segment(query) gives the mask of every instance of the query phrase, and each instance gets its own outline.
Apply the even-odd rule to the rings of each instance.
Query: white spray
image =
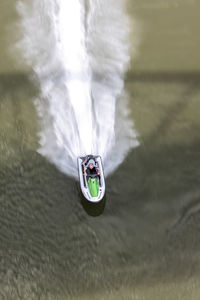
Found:
[[[23,37],[18,45],[27,63],[32,67],[38,78],[41,90],[41,96],[35,100],[36,107],[41,120],[41,131],[39,132],[40,144],[38,151],[52,162],[56,164],[59,169],[72,176],[77,176],[77,156],[82,155],[93,154],[102,156],[106,175],[115,170],[122,161],[130,149],[138,145],[135,132],[133,128],[133,124],[128,118],[127,100],[124,91],[124,77],[129,61],[129,45],[128,40],[129,26],[127,17],[125,13],[122,0],[88,0],[86,6],[83,0],[36,0],[25,5],[22,1],[18,2],[18,10],[22,18],[21,25]]]

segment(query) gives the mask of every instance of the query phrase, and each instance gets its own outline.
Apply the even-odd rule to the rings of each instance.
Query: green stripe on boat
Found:
[[[89,178],[88,183],[89,190],[92,197],[96,197],[98,196],[99,188],[99,184],[97,178]]]

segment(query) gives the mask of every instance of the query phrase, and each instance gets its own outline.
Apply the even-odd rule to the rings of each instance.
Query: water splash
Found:
[[[18,10],[21,16],[21,25],[23,37],[18,45],[23,54],[27,64],[31,66],[36,74],[41,88],[41,96],[34,101],[41,120],[41,131],[39,132],[40,146],[39,152],[57,165],[59,169],[72,176],[77,176],[77,156],[91,153],[101,155],[103,160],[106,175],[115,170],[123,160],[129,150],[138,145],[137,135],[133,127],[133,122],[129,121],[128,114],[127,97],[124,91],[124,76],[130,59],[128,38],[129,30],[128,19],[124,11],[124,1],[118,0],[89,0],[86,6],[83,0],[37,0],[29,3],[18,2]]]

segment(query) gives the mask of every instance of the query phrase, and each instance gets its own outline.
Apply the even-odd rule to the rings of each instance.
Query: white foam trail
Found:
[[[132,122],[128,118],[127,100],[124,91],[124,76],[129,62],[128,31],[129,26],[127,17],[125,13],[122,0],[89,0],[86,8],[83,0],[35,0],[29,3],[18,2],[18,10],[22,17],[21,25],[23,37],[18,46],[22,51],[27,63],[34,69],[41,87],[41,95],[35,102],[38,113],[41,119],[40,146],[39,152],[58,166],[61,170],[70,175],[77,176],[77,155],[98,154],[102,156],[106,175],[112,172],[123,160],[129,150],[138,144]]]

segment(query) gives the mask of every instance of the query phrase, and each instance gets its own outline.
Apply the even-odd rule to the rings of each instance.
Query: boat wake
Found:
[[[129,22],[124,9],[124,0],[87,0],[87,6],[84,0],[35,0],[27,2],[19,1],[17,7],[21,17],[21,23],[22,39],[18,45],[27,63],[34,71],[39,81],[41,93],[35,101],[36,108],[41,122],[39,137],[40,147],[38,151],[52,162],[61,170],[71,176],[77,176],[77,157],[89,154],[101,155],[104,165],[106,175],[114,171],[117,167],[123,161],[129,150],[138,145],[137,135],[132,122],[129,118],[129,114],[127,96],[124,90],[124,76],[130,59],[129,50]]]

